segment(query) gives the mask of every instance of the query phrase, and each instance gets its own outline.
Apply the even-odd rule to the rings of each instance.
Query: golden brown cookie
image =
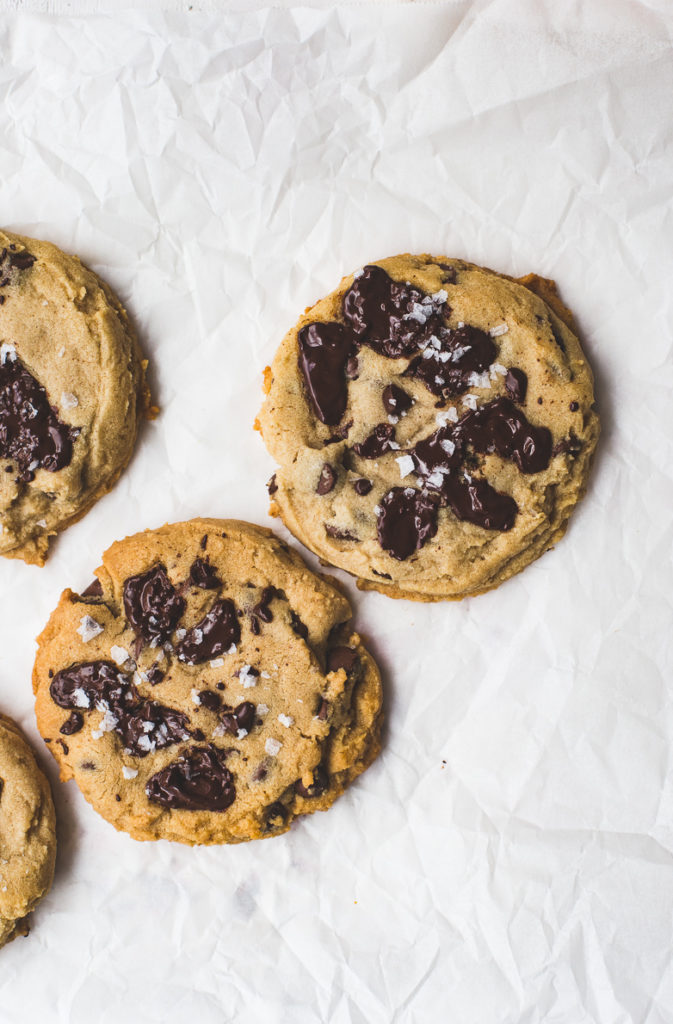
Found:
[[[53,879],[56,850],[55,815],[49,784],[16,724],[6,716],[0,714],[0,947],[19,934],[27,934],[27,916],[49,889]]]
[[[584,493],[600,426],[594,407],[593,379],[567,310],[558,300],[553,283],[530,274],[522,283],[460,260],[408,254],[378,261],[343,279],[338,289],[308,310],[285,337],[265,378],[267,395],[257,423],[278,468],[269,485],[272,515],[280,515],[290,531],[323,560],[357,576],[359,588],[420,600],[456,599],[488,591],[524,568],[563,536],[572,510]]]
[[[66,589],[40,638],[33,679],[38,725],[66,780],[74,777],[87,800],[111,823],[140,840],[165,838],[190,844],[232,843],[284,833],[296,816],[328,808],[345,787],[373,761],[380,749],[381,683],[375,663],[349,625],[351,605],[333,585],[309,571],[300,557],[268,530],[237,521],[198,519],[135,535],[113,545],[105,554],[95,582],[82,596]]]
[[[51,244],[0,231],[0,555],[43,565],[51,537],[77,520],[114,485],[132,455],[140,418],[149,411],[149,395],[140,351],[126,312],[107,286],[75,257],[66,254]]]

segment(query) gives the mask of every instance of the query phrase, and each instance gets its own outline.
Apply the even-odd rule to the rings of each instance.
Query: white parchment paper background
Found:
[[[0,18],[0,222],[76,251],[115,287],[133,314],[149,357],[161,417],[145,429],[131,467],[115,490],[60,540],[46,569],[0,564],[0,707],[18,718],[36,743],[30,687],[34,640],[65,585],[84,587],[109,542],[145,527],[202,513],[268,522],[265,483],[274,468],[251,424],[259,404],[261,371],[299,312],[365,261],[405,250],[463,256],[515,275],[532,270],[555,278],[578,318],[597,377],[604,432],[590,493],[559,547],[498,591],[458,605],[417,606],[350,589],[358,621],[386,672],[388,722],[383,756],[330,812],[299,823],[289,836],[236,848],[195,849],[133,842],[96,817],[73,784],[60,786],[47,759],[59,812],[60,852],[55,886],[35,916],[32,934],[0,953],[1,1022],[265,1024],[445,1024],[670,1022],[673,1017],[672,535],[673,109],[672,7],[625,3],[493,2],[433,6],[265,10],[240,14],[146,13],[57,19],[27,14]]]

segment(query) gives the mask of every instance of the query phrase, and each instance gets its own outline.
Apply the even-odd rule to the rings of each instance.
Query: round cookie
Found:
[[[456,259],[401,255],[372,264],[343,279],[338,289],[308,310],[285,337],[265,378],[266,398],[256,424],[279,468],[269,483],[272,515],[279,515],[296,537],[322,559],[357,576],[360,589],[375,589],[392,597],[431,601],[462,598],[488,591],[524,568],[562,537],[574,506],[583,494],[599,432],[591,371],[582,352],[569,311],[559,302],[553,282],[531,275],[518,281]]]
[[[357,635],[350,630],[351,605],[334,586],[309,571],[303,561],[270,531],[238,521],[198,519],[135,535],[113,545],[105,554],[95,582],[81,596],[66,589],[41,636],[33,676],[38,726],[66,780],[74,777],[87,800],[112,824],[139,840],[168,839],[190,844],[232,843],[279,834],[299,815],[328,808],[345,787],[373,761],[380,749],[381,687],[378,669]]]
[[[113,486],[131,457],[140,419],[148,413],[150,398],[145,379],[145,365],[126,312],[107,286],[75,257],[62,252],[52,244],[0,231],[0,555],[43,565],[51,537],[78,519]]]
[[[19,934],[28,934],[26,917],[50,888],[53,880],[56,851],[55,814],[49,784],[16,724],[4,715],[0,715],[0,947]]]

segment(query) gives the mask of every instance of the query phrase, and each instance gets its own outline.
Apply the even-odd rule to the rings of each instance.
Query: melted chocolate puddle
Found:
[[[73,442],[79,431],[60,421],[56,409],[50,405],[46,390],[38,382],[14,354],[10,352],[0,365],[0,457],[15,460],[18,468],[18,479],[27,483],[34,479],[36,469],[42,468],[50,472],[55,472],[67,466],[72,460]]]
[[[194,811],[224,811],[235,801],[236,793],[233,776],[225,764],[226,753],[213,745],[201,748],[192,748],[177,760],[171,763],[151,777],[146,784],[145,791],[149,800],[167,808]]]

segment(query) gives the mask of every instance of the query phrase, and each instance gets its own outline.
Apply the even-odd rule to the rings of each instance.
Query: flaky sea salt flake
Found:
[[[104,631],[103,628],[95,619],[88,615],[83,615],[80,620],[80,625],[76,631],[81,637],[83,642],[87,643]]]

